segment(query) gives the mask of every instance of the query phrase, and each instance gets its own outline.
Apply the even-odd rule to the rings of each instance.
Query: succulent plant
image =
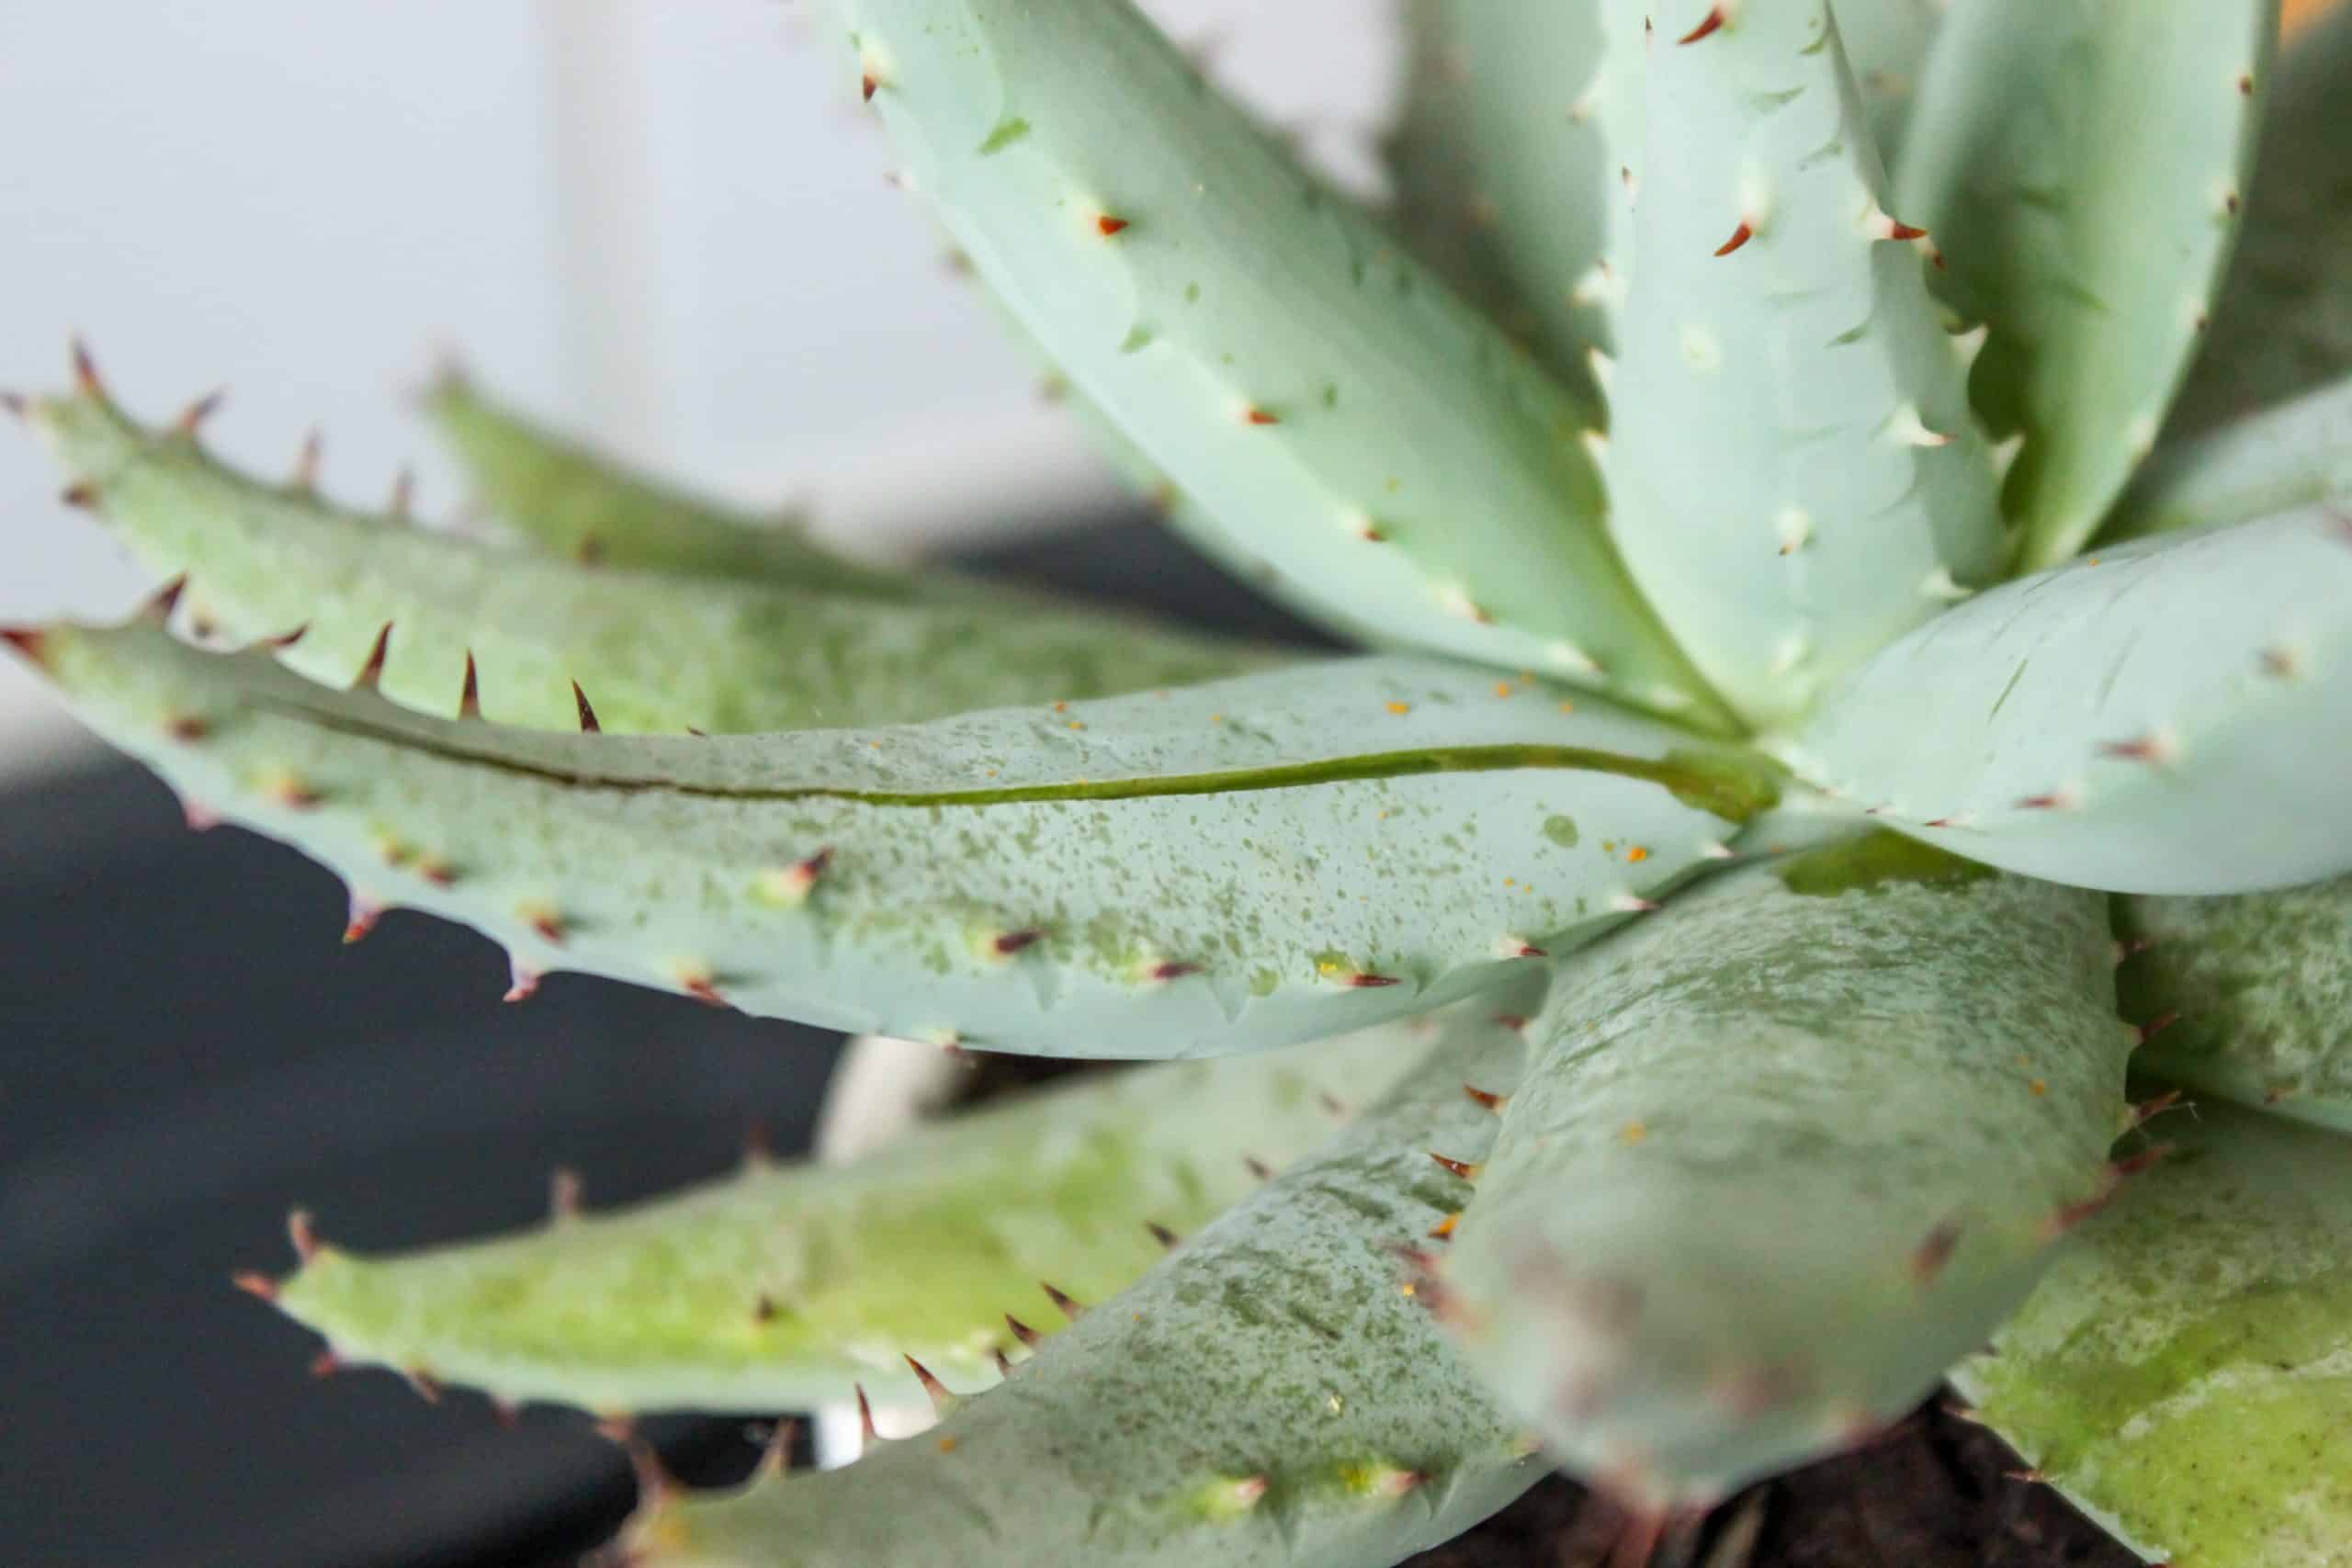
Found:
[[[2352,249],[2338,243],[2352,187],[2352,22],[2339,10],[2276,62],[2270,0],[1418,0],[1392,210],[1330,189],[1120,0],[842,0],[854,80],[973,267],[1180,527],[1307,614],[1383,651],[1307,659],[926,573],[882,570],[608,467],[449,379],[429,400],[505,535],[456,538],[227,470],[198,445],[204,404],[163,430],[125,416],[83,355],[70,392],[14,401],[91,509],[168,582],[131,621],[6,633],[89,725],[170,780],[190,809],[293,841],[351,884],[353,939],[396,904],[470,923],[512,951],[516,1000],[555,970],[590,970],[757,1013],[990,1051],[1176,1060],[970,1113],[840,1169],[770,1168],[643,1208],[402,1258],[354,1258],[295,1224],[299,1271],[244,1283],[325,1337],[330,1359],[621,1416],[932,1393],[944,1419],[831,1473],[763,1472],[724,1498],[650,1488],[616,1553],[637,1564],[1386,1564],[1448,1536],[1564,1466],[1625,1506],[1631,1562],[1668,1518],[1885,1430],[1949,1375],[2042,1478],[2151,1558],[2235,1568],[2332,1561],[2352,1536]]]

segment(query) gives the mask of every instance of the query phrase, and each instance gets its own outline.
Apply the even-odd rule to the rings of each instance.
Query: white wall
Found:
[[[401,402],[440,345],[457,346],[489,382],[624,449],[748,500],[810,500],[820,526],[882,550],[950,528],[1019,525],[1101,502],[1109,487],[963,282],[948,274],[928,218],[886,182],[888,146],[855,101],[841,54],[808,0],[0,0],[0,385],[35,390],[59,384],[69,332],[86,332],[119,395],[153,418],[224,382],[232,398],[209,434],[229,457],[276,472],[313,423],[327,430],[329,488],[373,502],[402,463],[419,459],[427,513],[458,499]],[[1216,73],[1360,180],[1390,70],[1384,0],[1146,0],[1180,38],[1211,46]],[[56,503],[57,478],[30,444],[0,428],[0,621],[119,614],[141,584],[90,522]],[[0,771],[55,758],[70,734],[19,670],[0,667]]]

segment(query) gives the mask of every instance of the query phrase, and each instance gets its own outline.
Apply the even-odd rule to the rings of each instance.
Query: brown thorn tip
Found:
[[[2026,1468],[2003,1472],[2004,1479],[2031,1484],[2042,1483],[2046,1478],[2043,1472],[2037,1469]]]
[[[510,960],[510,986],[502,999],[504,1004],[514,1005],[526,1001],[536,995],[541,985],[543,976],[538,973],[524,966],[517,961]]]
[[[1252,405],[1247,412],[1245,417],[1248,423],[1262,426],[1279,424],[1281,422],[1279,414]]]
[[[11,391],[0,390],[0,410],[20,420],[26,419],[29,412],[29,402],[24,395]]]
[[[231,1283],[236,1289],[264,1302],[275,1303],[278,1294],[278,1281],[265,1274],[252,1270],[242,1270],[231,1275]]]
[[[1254,1179],[1261,1182],[1271,1180],[1275,1173],[1272,1168],[1265,1161],[1253,1156],[1246,1156],[1243,1164]]]
[[[1528,1027],[1530,1021],[1525,1015],[1503,1013],[1495,1015],[1492,1021],[1496,1026],[1516,1032],[1522,1032]]]
[[[374,931],[383,912],[380,906],[355,892],[350,898],[347,920],[342,938],[344,945],[354,945],[366,939]]]
[[[1349,976],[1345,983],[1350,987],[1359,988],[1374,988],[1396,986],[1401,983],[1399,977],[1373,973],[1358,972]]]
[[[1889,239],[1905,242],[1926,237],[1928,231],[1923,228],[1905,223],[1889,217]]]
[[[1098,231],[1105,237],[1114,236],[1130,227],[1130,220],[1107,214],[1099,215],[1097,221]]]
[[[578,682],[574,681],[571,684],[575,698],[579,728],[582,733],[596,734],[601,733],[601,725],[590,701]]]
[[[69,350],[77,390],[85,395],[103,398],[105,394],[104,383],[87,343],[78,334],[70,339]]]
[[[438,1405],[442,1401],[444,1391],[440,1382],[433,1374],[423,1369],[408,1369],[402,1375],[414,1392],[427,1404]]]
[[[1170,1228],[1156,1222],[1146,1221],[1145,1225],[1149,1234],[1166,1249],[1172,1250],[1181,1245],[1181,1238]]]
[[[1043,1337],[1035,1330],[1008,1313],[1004,1319],[1010,1330],[1023,1346],[1034,1350],[1039,1344]]]
[[[82,480],[71,484],[61,492],[60,499],[63,504],[82,510],[96,510],[100,501],[98,487],[93,481]]]
[[[1754,224],[1743,218],[1738,223],[1728,239],[1712,254],[1717,257],[1727,256],[1741,249],[1755,236]]]
[[[469,649],[466,654],[465,668],[458,715],[459,719],[478,719],[481,717],[479,674],[474,654]]]
[[[553,1217],[560,1222],[579,1218],[583,1206],[584,1183],[579,1172],[571,1168],[559,1167],[551,1172],[549,1181],[550,1209]]]
[[[330,1348],[322,1350],[314,1356],[308,1368],[309,1373],[313,1379],[321,1379],[332,1376],[343,1371],[343,1363],[334,1350]]]
[[[198,434],[203,424],[216,413],[226,399],[226,389],[220,389],[204,395],[188,405],[179,416],[175,428],[178,434],[192,439]]]
[[[907,1364],[913,1371],[937,1414],[944,1416],[956,1404],[957,1396],[911,1354],[902,1357]]]
[[[0,626],[0,639],[17,649],[20,656],[37,664],[41,662],[41,649],[45,634],[37,628],[28,626]]]
[[[1923,1287],[1932,1284],[1940,1275],[1957,1249],[1961,1237],[1961,1228],[1956,1222],[1947,1220],[1935,1225],[1916,1247],[1910,1260],[1911,1271],[1915,1280]]]
[[[1711,7],[1705,17],[1695,28],[1676,41],[1680,45],[1689,45],[1703,39],[1722,28],[1726,20],[1723,6],[1717,5]]]
[[[388,659],[390,641],[395,624],[388,620],[379,631],[367,660],[355,681],[355,688],[372,689],[379,685]]]
[[[1159,982],[1169,982],[1202,973],[1204,966],[1197,963],[1181,962],[1165,962],[1156,964],[1149,972],[1149,978]]]
[[[1070,1321],[1075,1322],[1082,1315],[1086,1309],[1083,1305],[1050,1283],[1040,1281],[1041,1288],[1054,1304]]]
[[[862,1442],[868,1448],[880,1438],[875,1424],[870,1400],[862,1383],[855,1383],[854,1389],[860,1418]]]
[[[297,647],[310,632],[310,623],[305,621],[286,633],[264,638],[263,645],[280,651]]]
[[[2180,1015],[2177,1011],[2168,1011],[2160,1014],[2139,1026],[2137,1032],[2137,1043],[2144,1045],[2156,1035],[2178,1021]]]
[[[413,470],[404,468],[396,475],[389,505],[390,515],[396,520],[405,521],[411,516],[415,494],[415,477]]]
[[[1452,1174],[1464,1180],[1475,1181],[1484,1168],[1478,1163],[1463,1161],[1431,1151],[1430,1156],[1435,1163]]]
[[[1508,1101],[1509,1096],[1481,1089],[1466,1082],[1463,1087],[1466,1096],[1475,1102],[1488,1111],[1499,1112]]]
[[[306,434],[299,454],[291,482],[296,490],[308,491],[316,487],[322,468],[325,440],[321,431],[313,429]]]
[[[286,1222],[289,1241],[300,1263],[307,1264],[315,1258],[322,1247],[315,1231],[313,1217],[308,1210],[298,1208],[289,1211]]]
[[[164,583],[143,603],[140,613],[144,618],[160,623],[168,623],[184,595],[189,581],[188,573],[182,571]]]
[[[863,73],[861,80],[861,92],[862,101],[870,102],[876,95],[880,85],[877,76],[870,72]]]
[[[1000,956],[1011,956],[1042,942],[1047,933],[1043,928],[1026,928],[1000,933],[991,940],[992,951]]]

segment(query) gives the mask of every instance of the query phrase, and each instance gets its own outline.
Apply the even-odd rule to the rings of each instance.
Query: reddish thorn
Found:
[[[1098,231],[1105,237],[1114,236],[1131,226],[1129,220],[1103,213],[1097,220]]]
[[[1483,1169],[1482,1165],[1460,1160],[1431,1151],[1430,1156],[1438,1166],[1458,1178],[1469,1181],[1475,1181]]]
[[[390,641],[393,629],[393,622],[387,621],[379,629],[365,663],[354,682],[354,689],[375,689],[379,685],[388,660]]]
[[[746,1126],[743,1142],[743,1164],[752,1168],[764,1168],[775,1164],[773,1137],[768,1124],[763,1121],[755,1120]]]
[[[863,74],[861,80],[861,90],[862,101],[870,102],[876,95],[880,85],[877,77],[871,71]]]
[[[1339,1097],[1328,1091],[1319,1091],[1317,1098],[1318,1107],[1332,1117],[1343,1119],[1349,1115],[1349,1108]]]
[[[2177,1022],[2181,1015],[2177,1011],[2165,1011],[2137,1027],[2137,1043],[2143,1045],[2158,1034]]]
[[[2154,737],[2143,737],[2122,741],[2101,742],[2097,749],[2102,756],[2121,760],[2150,761],[2161,760],[2165,750],[2163,740]]]
[[[430,885],[444,888],[454,887],[458,879],[454,868],[446,861],[436,856],[425,859],[418,863],[418,874]]]
[[[718,1008],[730,1006],[718,988],[714,978],[707,976],[695,976],[682,979],[682,987],[686,994],[705,1005]]]
[[[1914,1278],[1923,1287],[1932,1284],[1940,1275],[1956,1251],[1962,1234],[1958,1222],[1948,1220],[1935,1225],[1913,1251],[1909,1265]]]
[[[528,916],[528,923],[535,933],[550,945],[562,946],[566,942],[568,932],[560,916],[550,910],[539,910]]]
[[[542,982],[541,975],[522,965],[517,962],[510,961],[510,987],[501,999],[510,1006],[528,1001],[537,992]]]
[[[2043,1472],[2038,1469],[2026,1468],[2004,1472],[2003,1478],[2011,1481],[2031,1484],[2044,1483],[2046,1478]]]
[[[1922,826],[1933,829],[1945,829],[1952,827],[1955,819],[1948,816],[1926,820]]]
[[[1041,942],[1047,933],[1044,928],[1027,928],[1001,933],[992,939],[991,949],[998,956],[1009,956],[1019,953]]]
[[[423,1369],[409,1369],[403,1371],[402,1376],[418,1396],[430,1404],[439,1404],[443,1398],[443,1388],[437,1379]]]
[[[1887,236],[1890,240],[1905,242],[1925,238],[1928,232],[1926,229],[1905,223],[1890,216],[1887,220],[1888,226]],[[1938,259],[1940,265],[1940,254]]]
[[[992,1347],[990,1352],[991,1357],[1000,1373],[1001,1378],[1009,1379],[1013,1373],[1013,1365],[1006,1352],[1000,1347]]]
[[[364,940],[374,931],[383,913],[382,907],[355,893],[351,896],[347,922],[341,940],[345,945],[354,945]]]
[[[314,428],[306,436],[299,454],[292,478],[292,488],[307,492],[314,489],[319,479],[323,456],[323,435]]]
[[[1465,1094],[1470,1100],[1487,1111],[1499,1112],[1507,1102],[1509,1096],[1485,1090],[1466,1083],[1463,1087]]]
[[[1371,973],[1358,972],[1349,975],[1344,983],[1351,987],[1363,988],[1375,988],[1394,986],[1401,983],[1398,977]]]
[[[2120,1180],[2137,1175],[2173,1156],[2178,1145],[2169,1143],[2156,1145],[2128,1157],[2112,1163],[2109,1168],[2114,1178]]]
[[[29,413],[29,403],[24,395],[11,391],[0,391],[0,409],[21,421],[27,419]]]
[[[2133,1126],[2141,1125],[2156,1117],[2181,1106],[2183,1099],[2182,1090],[2172,1089],[2133,1105],[2132,1109]]]
[[[263,639],[263,645],[280,651],[292,649],[302,641],[310,630],[310,622],[304,622],[286,633]]]
[[[944,1416],[956,1404],[956,1396],[921,1362],[910,1354],[902,1358],[913,1371],[937,1414]]]
[[[754,1325],[765,1325],[774,1322],[780,1314],[780,1309],[772,1296],[763,1292],[755,1297],[752,1315]]]
[[[97,509],[100,499],[98,488],[94,481],[83,480],[70,485],[61,492],[60,499],[62,503],[78,509],[93,511]]]
[[[584,1189],[583,1179],[578,1171],[570,1168],[560,1167],[551,1171],[549,1180],[550,1213],[556,1221],[571,1221],[578,1218],[582,1211]]]
[[[166,733],[174,739],[183,743],[192,744],[203,740],[210,734],[210,723],[202,716],[194,715],[173,715],[165,723]]]
[[[853,1384],[860,1418],[862,1449],[869,1449],[879,1441],[879,1435],[875,1424],[870,1401],[862,1383]]]
[[[1181,1238],[1170,1229],[1155,1222],[1146,1221],[1146,1229],[1165,1249],[1173,1250],[1181,1244]]]
[[[1076,1322],[1086,1310],[1083,1305],[1050,1283],[1040,1281],[1041,1288],[1053,1303],[1070,1322]]]
[[[192,402],[179,416],[175,427],[177,434],[192,440],[198,434],[203,424],[217,412],[225,400],[226,392],[224,389],[212,391]]]
[[[182,801],[183,818],[189,830],[198,832],[208,831],[220,825],[222,819],[220,814],[202,803],[192,799]]]
[[[322,1350],[314,1356],[308,1368],[309,1374],[315,1379],[324,1379],[344,1371],[344,1365],[332,1348]]]
[[[1530,1019],[1523,1015],[1502,1013],[1494,1016],[1492,1022],[1497,1026],[1514,1032],[1522,1032],[1529,1026]]]
[[[1272,1168],[1263,1160],[1254,1156],[1244,1156],[1245,1167],[1254,1179],[1261,1182],[1271,1180],[1275,1173]]]
[[[106,392],[102,378],[85,341],[77,335],[70,340],[70,355],[77,390],[85,395],[104,399]]]
[[[481,718],[479,675],[474,654],[469,649],[467,652],[458,716],[459,720]]]
[[[1022,1345],[1032,1350],[1035,1350],[1043,1337],[1036,1331],[1008,1313],[1005,1316],[1006,1324],[1016,1338]]]
[[[243,1270],[231,1275],[231,1282],[234,1288],[264,1302],[275,1303],[278,1294],[278,1283],[269,1276],[253,1270]]]
[[[571,682],[575,697],[579,728],[583,734],[601,734],[601,724],[588,698],[578,682]]]
[[[502,1428],[511,1430],[516,1427],[520,1421],[520,1411],[514,1404],[504,1399],[493,1397],[490,1402],[490,1408],[494,1422]]]
[[[176,609],[188,584],[188,573],[182,571],[162,584],[141,605],[139,613],[142,618],[160,623],[167,623]]]
[[[2252,96],[2255,89],[2255,81],[2252,73],[2242,73],[2237,80],[2237,87],[2242,96]]]
[[[297,1208],[289,1211],[287,1220],[287,1225],[289,1241],[300,1263],[307,1264],[312,1260],[322,1247],[317,1237],[312,1215],[306,1210]]]
[[[2058,791],[2021,797],[2016,804],[2018,808],[2038,810],[2064,808],[2068,803],[2067,797]]]
[[[1722,6],[1717,5],[1711,7],[1706,16],[1698,26],[1677,40],[1679,45],[1688,45],[1703,39],[1724,26],[1726,18]]]
[[[1252,406],[1246,412],[1245,418],[1247,423],[1261,426],[1273,425],[1281,423],[1279,415],[1261,408]]]
[[[405,521],[409,519],[413,504],[415,491],[415,478],[413,470],[404,468],[396,475],[389,505],[389,513],[395,521]]]
[[[1747,219],[1742,219],[1727,240],[1713,253],[1717,257],[1726,256],[1741,249],[1753,238],[1755,231],[1753,225]]]
[[[1165,962],[1156,964],[1148,973],[1148,978],[1158,982],[1168,982],[1203,973],[1204,966],[1198,963],[1185,962]]]
[[[1426,1234],[1428,1239],[1450,1240],[1458,1227],[1460,1213],[1448,1215]]]
[[[1520,941],[1514,943],[1516,956],[1522,958],[1545,958],[1549,956],[1548,950]]]

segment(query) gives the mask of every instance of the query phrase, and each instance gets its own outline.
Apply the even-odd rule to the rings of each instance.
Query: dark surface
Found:
[[[479,1397],[454,1391],[436,1407],[380,1372],[311,1381],[309,1337],[226,1285],[231,1269],[286,1268],[285,1210],[310,1205],[326,1235],[362,1249],[406,1247],[539,1222],[552,1167],[581,1168],[591,1205],[639,1198],[725,1172],[755,1122],[786,1151],[804,1147],[837,1040],[582,976],[557,976],[527,1008],[503,1008],[503,957],[478,936],[411,914],[395,914],[360,948],[344,948],[341,887],[295,852],[233,830],[188,834],[163,786],[128,764],[111,763],[0,795],[0,1562],[29,1568],[526,1568],[567,1562],[607,1537],[634,1497],[626,1462],[578,1414],[537,1410],[503,1430]],[[1746,1499],[1666,1540],[1662,1568],[2126,1568],[2135,1562],[2042,1487],[2003,1478],[2016,1461],[1984,1434],[1930,1410],[1869,1450],[1760,1487],[1747,1551],[1732,1536]],[[989,568],[1253,635],[1300,637],[1296,625],[1150,528],[1128,525],[1046,538],[992,557]],[[1556,1479],[1465,1537],[1417,1561],[1421,1568],[1599,1568],[1623,1521]],[[674,1469],[701,1484],[733,1479],[756,1455],[741,1422],[667,1422],[650,1427]]]

